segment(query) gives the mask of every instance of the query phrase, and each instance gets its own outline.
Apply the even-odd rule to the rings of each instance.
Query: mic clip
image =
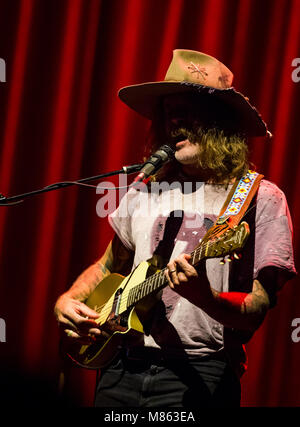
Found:
[[[134,173],[140,171],[144,164],[135,164],[133,165],[127,166],[123,166],[122,169],[125,174],[129,174]]]

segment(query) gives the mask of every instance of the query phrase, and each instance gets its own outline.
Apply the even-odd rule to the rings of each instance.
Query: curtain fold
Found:
[[[300,56],[300,2],[296,0],[164,0],[43,0],[0,0],[0,57],[6,61],[6,82],[0,83],[0,192],[6,196],[22,193],[64,180],[71,180],[119,169],[124,165],[142,162],[144,144],[149,122],[125,106],[117,97],[117,90],[126,85],[163,79],[175,48],[194,49],[215,56],[227,65],[235,75],[234,86],[250,98],[250,102],[257,106],[273,135],[270,140],[254,139],[250,145],[251,159],[261,173],[274,182],[285,192],[294,222],[294,246],[297,266],[299,261],[300,233],[297,221],[300,211],[297,188],[300,183],[298,129],[300,102],[300,84],[292,80],[292,60]],[[1,363],[16,382],[21,378],[33,384],[32,394],[40,380],[55,393],[61,365],[58,348],[59,334],[52,308],[58,296],[67,289],[83,269],[99,258],[113,234],[106,219],[96,216],[96,206],[99,196],[94,188],[72,187],[31,198],[14,206],[0,208],[0,289],[0,316],[7,324],[7,343],[1,343]],[[299,279],[295,278],[279,294],[278,305],[268,313],[266,320],[248,345],[249,369],[243,378],[243,406],[300,406],[300,382],[296,375],[300,345],[291,340],[292,320],[300,316],[299,301]],[[67,383],[71,400],[79,405],[91,405],[96,374],[69,367]],[[119,184],[118,178],[112,178],[114,184]],[[4,367],[0,372],[5,381]]]

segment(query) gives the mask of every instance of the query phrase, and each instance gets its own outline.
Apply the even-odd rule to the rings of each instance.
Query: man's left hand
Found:
[[[213,296],[209,282],[206,273],[205,265],[203,264],[201,269],[196,270],[190,263],[191,255],[187,254],[182,254],[168,263],[165,275],[171,288],[185,298],[194,304],[200,306],[205,305],[213,300]]]

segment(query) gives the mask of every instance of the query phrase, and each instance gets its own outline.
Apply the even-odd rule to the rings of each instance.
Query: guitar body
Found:
[[[104,331],[109,334],[108,338],[100,337],[93,343],[89,345],[83,345],[79,343],[64,343],[64,347],[63,351],[77,364],[85,368],[96,369],[102,368],[109,364],[119,351],[124,338],[128,339],[136,337],[144,333],[142,324],[140,318],[143,318],[143,313],[149,310],[149,297],[147,297],[147,310],[143,308],[143,303],[130,310],[126,310],[126,296],[131,289],[146,279],[150,264],[144,260],[128,277],[113,273],[102,281],[94,290],[85,303],[88,306],[99,313],[99,318],[95,320]],[[124,312],[120,315],[115,315],[116,311],[116,294],[125,295],[122,299],[119,308],[119,312]],[[158,300],[152,295],[152,305]]]

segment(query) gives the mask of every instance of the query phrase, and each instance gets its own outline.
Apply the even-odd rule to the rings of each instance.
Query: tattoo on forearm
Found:
[[[227,326],[242,329],[255,329],[260,325],[264,318],[269,306],[269,298],[267,293],[258,280],[254,280],[252,290],[250,293],[236,292],[219,292],[212,289],[212,293],[217,304],[214,309],[208,312],[208,314]]]
[[[111,273],[109,271],[108,268],[104,265],[103,265],[100,263],[98,263],[98,265],[104,277],[105,276]]]
[[[256,313],[264,313],[267,311],[269,304],[269,300],[268,295],[258,280],[254,280],[252,292],[249,294],[249,298],[246,298],[244,307],[246,314],[247,312]]]

